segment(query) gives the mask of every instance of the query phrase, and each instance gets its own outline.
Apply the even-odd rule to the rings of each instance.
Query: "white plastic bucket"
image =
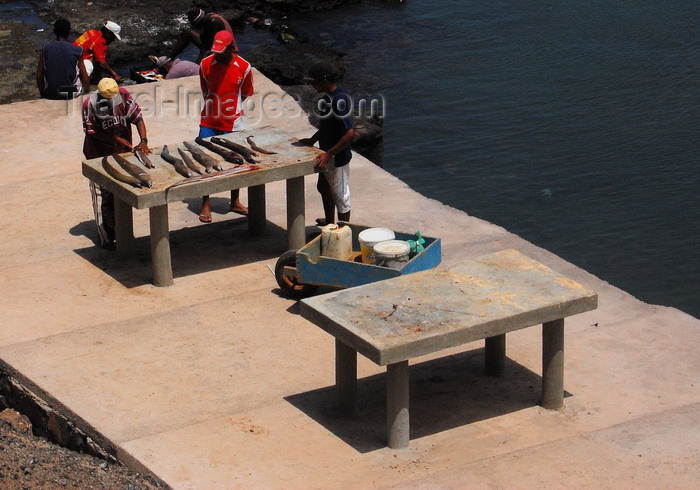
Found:
[[[368,228],[359,233],[358,240],[360,244],[361,252],[362,262],[370,264],[374,262],[373,257],[373,247],[377,244],[384,241],[393,240],[395,236],[393,231],[387,228]]]
[[[378,243],[373,247],[374,257],[374,262],[376,265],[399,269],[409,261],[410,247],[408,242],[400,240],[391,240]]]

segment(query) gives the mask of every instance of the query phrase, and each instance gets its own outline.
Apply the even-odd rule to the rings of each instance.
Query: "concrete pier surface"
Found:
[[[161,288],[151,285],[148,211],[134,211],[137,256],[121,258],[97,245],[87,180],[81,175],[82,137],[79,102],[37,100],[0,106],[3,134],[0,164],[3,213],[0,217],[0,367],[130,467],[151,473],[173,488],[565,488],[697,488],[700,471],[700,321],[675,309],[645,304],[583,270],[497,226],[424,197],[359,155],[352,158],[352,222],[442,238],[444,264],[513,247],[598,293],[599,309],[567,319],[565,334],[565,408],[554,412],[540,408],[541,358],[540,328],[532,328],[508,334],[506,370],[500,379],[483,376],[483,343],[469,344],[411,362],[411,440],[408,450],[386,449],[384,369],[359,356],[359,413],[346,417],[334,416],[334,338],[300,317],[298,303],[281,295],[271,269],[285,249],[285,182],[267,185],[267,234],[249,238],[246,218],[228,212],[228,193],[212,196],[213,224],[198,222],[199,199],[169,205],[174,286]],[[128,87],[141,98],[151,147],[191,140],[198,131],[199,114],[190,106],[199,91],[197,78]],[[257,99],[247,131],[270,123],[300,138],[314,132],[301,111],[272,83],[256,72]],[[314,175],[305,179],[307,230],[322,213]]]

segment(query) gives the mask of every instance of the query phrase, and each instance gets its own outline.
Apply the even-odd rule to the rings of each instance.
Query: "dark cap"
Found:
[[[311,66],[309,70],[309,76],[304,79],[307,82],[327,80],[335,81],[337,74],[337,70],[330,64],[326,62],[319,62]]]
[[[194,6],[187,12],[187,17],[190,24],[196,24],[202,21],[206,15],[204,11],[200,8]]]

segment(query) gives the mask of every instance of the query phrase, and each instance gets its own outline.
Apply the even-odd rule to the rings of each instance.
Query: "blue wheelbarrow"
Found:
[[[413,247],[408,261],[403,263],[398,267],[387,267],[363,262],[360,243],[358,237],[361,232],[370,227],[347,223],[352,232],[352,255],[346,260],[321,255],[321,235],[317,236],[299,250],[289,250],[278,258],[275,268],[275,277],[278,284],[285,294],[295,299],[299,299],[313,295],[322,286],[336,288],[348,288],[433,268],[441,262],[441,243],[439,238],[425,237],[418,233],[414,234],[394,232],[396,240],[404,240],[419,246]]]

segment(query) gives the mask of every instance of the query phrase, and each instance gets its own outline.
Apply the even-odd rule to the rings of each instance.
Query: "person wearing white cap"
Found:
[[[146,127],[140,106],[126,88],[120,87],[113,78],[104,78],[98,83],[97,90],[84,99],[82,111],[83,130],[85,134],[83,146],[83,152],[86,160],[124,152],[138,150],[146,154],[151,153],[148,143]],[[114,195],[90,181],[90,187],[96,224],[101,245],[106,248],[113,248],[115,237]],[[137,146],[132,144],[132,125],[136,126],[140,141]]]
[[[122,77],[110,67],[107,61],[107,46],[115,40],[121,40],[121,27],[113,21],[107,21],[98,29],[92,29],[85,32],[72,43],[83,48],[83,60],[89,75],[94,79],[99,79],[105,76],[111,77],[118,82],[122,82]]]

